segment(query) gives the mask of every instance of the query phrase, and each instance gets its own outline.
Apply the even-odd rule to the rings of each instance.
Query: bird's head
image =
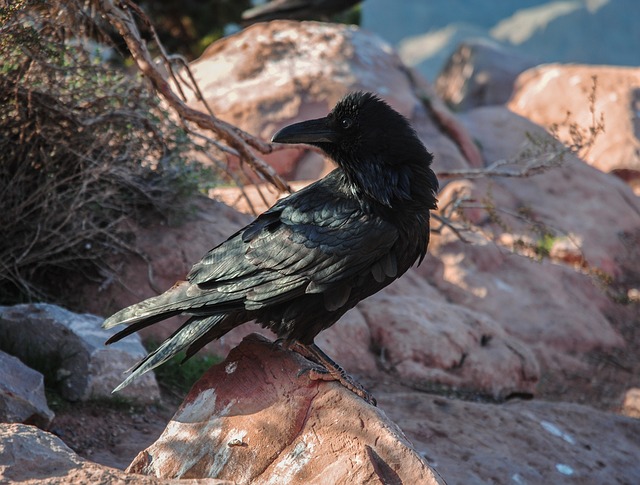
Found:
[[[374,94],[356,91],[345,96],[326,117],[297,123],[284,127],[273,136],[272,141],[280,143],[301,143],[317,146],[330,156],[344,172],[351,188],[357,196],[371,199],[384,206],[393,207],[399,203],[417,202],[429,209],[435,209],[438,182],[430,166],[433,157],[426,149],[407,120]]]

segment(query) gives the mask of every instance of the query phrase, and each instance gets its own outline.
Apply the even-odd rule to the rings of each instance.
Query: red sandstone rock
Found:
[[[594,144],[584,156],[588,163],[605,172],[620,170],[640,171],[640,69],[623,67],[549,64],[537,67],[524,72],[517,79],[513,97],[508,104],[509,109],[546,128],[556,124],[561,125],[558,133],[562,142],[571,143],[569,124],[566,120],[577,124],[587,135],[595,115],[597,123],[603,115],[605,130],[598,135]],[[591,94],[594,76],[596,78],[595,113],[591,113],[589,98]]]
[[[19,483],[25,485],[52,485],[75,484],[108,485],[164,485],[175,484],[177,481],[128,474],[116,469],[90,462],[80,457],[64,444],[57,436],[43,431],[33,426],[0,423],[0,483]],[[180,485],[234,485],[228,482],[207,478],[205,479],[180,481]]]
[[[274,21],[254,25],[232,36],[227,37],[210,45],[200,58],[189,65],[206,99],[216,116],[266,140],[283,126],[296,121],[324,116],[343,95],[353,90],[366,90],[378,93],[396,109],[412,121],[418,134],[431,150],[437,152],[435,168],[465,168],[469,163],[452,138],[443,134],[420,98],[420,89],[416,89],[414,76],[410,75],[393,49],[378,36],[353,26],[313,22]],[[327,169],[319,153],[311,152],[306,156],[298,149],[288,149],[270,154],[267,159],[279,173],[295,180],[318,177]],[[189,105],[202,109],[202,104],[191,94],[187,93]],[[448,123],[457,125],[455,118],[449,116]]]
[[[514,400],[501,404],[467,401],[397,389],[391,392],[376,394],[379,404],[410,438],[419,452],[437,470],[448,485],[503,484],[572,484],[591,485],[640,483],[640,467],[637,460],[640,455],[640,420],[601,411],[577,403]]]
[[[435,81],[435,88],[439,96],[457,111],[465,111],[480,106],[502,104],[506,103],[511,95],[516,78],[523,71],[535,65],[533,61],[524,56],[497,43],[487,39],[477,38],[466,40],[459,45],[449,59]]]
[[[254,336],[247,339],[230,353],[226,361],[212,368],[194,386],[160,438],[137,456],[126,471],[164,478],[189,478],[212,477],[231,480],[239,484],[286,483],[290,484],[361,483],[399,483],[444,484],[437,475],[413,449],[402,433],[386,416],[383,411],[368,404],[336,382],[312,381],[304,370],[310,363],[295,353],[283,350]]]
[[[480,201],[490,195],[501,216],[510,228],[507,232],[491,224],[489,213],[482,212],[483,220],[476,220],[483,226],[499,233],[510,232],[515,236],[535,235],[531,223],[509,215],[521,211],[531,219],[546,226],[559,241],[570,239],[578,244],[576,249],[585,259],[588,265],[614,277],[621,275],[624,255],[629,252],[625,238],[637,238],[640,227],[640,201],[626,185],[617,178],[590,167],[574,156],[565,154],[559,166],[526,178],[512,178],[498,177],[468,182],[473,196]],[[488,164],[500,160],[513,160],[506,168],[520,170],[530,159],[525,152],[533,147],[528,138],[538,139],[538,143],[549,143],[550,137],[538,126],[502,107],[486,107],[474,110],[461,116],[462,121],[473,137],[479,141]]]

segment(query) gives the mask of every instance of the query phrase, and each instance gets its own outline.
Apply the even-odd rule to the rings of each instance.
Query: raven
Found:
[[[335,379],[369,402],[376,403],[369,394],[314,344],[315,335],[333,324],[360,301],[384,288],[425,257],[429,238],[430,210],[436,209],[438,182],[430,166],[433,158],[404,117],[373,93],[353,92],[342,98],[326,117],[285,126],[273,136],[272,142],[315,145],[336,162],[337,168],[320,180],[279,201],[251,223],[208,252],[190,271],[186,281],[179,282],[166,292],[119,311],[103,323],[104,329],[126,323],[128,327],[111,337],[106,344],[114,342],[149,325],[178,314],[187,314],[190,318],[154,351],[132,368],[131,373],[114,391],[121,389],[142,373],[154,368],[186,348],[187,359],[209,342],[222,336],[235,327],[252,320],[273,331],[285,347],[296,351],[316,364],[316,378]]]
[[[255,6],[243,12],[242,17],[243,23],[263,22],[273,20],[286,18],[300,20],[310,20],[314,19],[329,20],[332,15],[345,11],[361,1],[362,0],[273,0],[264,4]]]

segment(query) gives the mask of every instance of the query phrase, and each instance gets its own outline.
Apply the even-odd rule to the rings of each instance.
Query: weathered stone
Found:
[[[0,483],[20,483],[26,485],[57,485],[70,484],[115,485],[137,484],[144,485],[165,485],[174,484],[178,481],[127,474],[119,470],[89,462],[78,456],[57,437],[32,426],[16,424],[0,424]],[[180,481],[180,484],[223,485],[232,485],[232,482],[203,478],[205,479]]]
[[[456,110],[464,111],[480,106],[488,105],[505,104],[511,96],[516,79],[520,73],[535,65],[533,61],[516,52],[489,40],[481,39],[469,39],[460,44],[447,62],[435,81],[435,90],[442,99]]]
[[[345,347],[353,346],[363,354],[374,352],[380,366],[401,382],[420,388],[447,387],[486,395],[500,400],[512,394],[533,394],[540,375],[539,365],[531,347],[518,336],[511,333],[505,323],[494,319],[484,313],[474,311],[449,301],[414,269],[386,289],[359,303],[357,309],[364,317],[370,333],[369,345],[346,337],[340,340],[343,344],[330,348],[349,369],[356,368],[357,359],[350,359]],[[425,273],[434,270],[430,260],[425,263]],[[334,340],[346,330],[336,328]]]
[[[226,361],[212,368],[196,383],[161,437],[150,447],[139,454],[127,470],[167,478],[214,477],[231,480],[239,484],[258,483],[404,483],[443,484],[437,475],[412,448],[402,433],[381,410],[369,405],[336,382],[313,381],[305,371],[311,364],[296,353],[276,348],[270,343],[255,336],[247,339],[230,353]]]
[[[586,141],[590,136],[590,129],[602,121],[604,122],[604,131],[598,133],[590,147],[584,150],[584,160],[601,171],[608,172],[620,171],[640,173],[640,68],[627,68],[615,66],[563,65],[552,64],[537,67],[524,72],[518,77],[512,98],[508,104],[509,109],[544,127],[557,126],[559,139],[569,145],[576,143],[574,125],[578,126]],[[627,172],[624,177],[633,177]],[[589,99],[595,94],[593,102]]]
[[[623,272],[621,265],[629,251],[628,237],[637,238],[640,227],[640,199],[618,178],[604,173],[589,166],[573,155],[565,154],[553,167],[528,177],[495,177],[462,182],[466,186],[446,187],[447,192],[459,189],[479,201],[485,200],[494,204],[497,214],[507,226],[507,231],[495,223],[489,211],[470,213],[475,222],[497,234],[505,232],[521,237],[534,236],[536,240],[540,239],[540,231],[547,230],[555,240],[574,242],[574,253],[583,259],[585,265],[615,278]],[[473,138],[479,141],[487,164],[503,160],[509,161],[502,169],[520,171],[533,161],[538,151],[543,156],[559,151],[558,144],[540,127],[502,107],[479,108],[459,116]],[[447,200],[448,194],[441,194],[441,199]]]
[[[632,388],[627,391],[624,396],[622,407],[622,414],[631,417],[636,418],[640,418],[640,388]]]
[[[615,278],[638,271],[638,261],[624,256],[630,252],[629,237],[637,237],[640,226],[640,204],[627,187],[614,177],[599,172],[572,156],[565,156],[563,163],[542,173],[527,177],[481,179],[451,182],[440,195],[441,204],[445,204],[458,194],[486,204],[490,210],[471,209],[465,212],[465,216],[493,238],[494,242],[479,236],[469,236],[475,244],[465,244],[446,229],[443,235],[434,235],[430,247],[431,257],[417,270],[453,302],[489,316],[509,334],[534,350],[544,367],[580,366],[580,356],[589,350],[625,347],[624,341],[605,315],[615,304],[585,271],[585,266],[591,274],[608,274]],[[461,117],[472,135],[480,141],[487,163],[499,160],[513,161],[503,167],[518,171],[528,160],[517,155],[527,134],[544,141],[545,134],[540,128],[500,107],[487,107],[474,110]],[[545,228],[555,239],[571,241],[574,254],[552,248],[548,256],[532,254],[528,257],[512,254],[519,249],[516,243],[531,238],[535,247],[541,237],[541,228]],[[581,261],[580,271],[576,271],[576,257]],[[553,255],[563,259],[550,260]]]
[[[386,392],[375,392],[379,404],[410,438],[418,451],[435,468],[449,485],[487,484],[569,484],[578,483],[588,485],[640,483],[640,467],[637,460],[640,455],[640,420],[596,410],[588,406],[573,403],[513,400],[503,404],[473,402],[416,392],[394,389]]]
[[[0,351],[0,374],[2,378],[0,382],[0,422],[13,423],[22,423],[31,424],[46,429],[54,417],[54,413],[48,407],[44,391],[44,382],[42,374],[26,366],[17,358]]]
[[[102,318],[94,315],[74,313],[57,306],[48,304],[27,304],[0,308],[0,348],[13,355],[49,376],[55,381],[62,396],[71,401],[110,396],[113,389],[122,381],[124,372],[146,354],[138,336],[106,347],[103,342],[116,331],[101,330]],[[124,390],[121,395],[143,402],[153,401],[159,397],[159,389],[154,376],[151,372]]]
[[[210,45],[200,58],[190,64],[190,68],[203,93],[204,98],[218,117],[267,140],[281,127],[296,121],[324,116],[343,95],[350,91],[366,90],[378,93],[396,109],[412,121],[420,137],[429,149],[438,153],[434,167],[451,169],[468,167],[469,162],[458,147],[458,142],[442,132],[415,88],[415,80],[390,46],[377,36],[353,26],[309,22],[274,21],[269,23],[258,24]],[[280,174],[292,179],[318,178],[325,169],[326,164],[309,161],[309,158],[322,159],[318,153],[312,151],[306,161],[317,169],[308,171],[299,165],[305,152],[297,148],[277,151],[265,157]],[[187,102],[193,107],[203,109],[202,104],[193,93],[187,93]],[[451,116],[450,124],[458,124],[457,120]]]

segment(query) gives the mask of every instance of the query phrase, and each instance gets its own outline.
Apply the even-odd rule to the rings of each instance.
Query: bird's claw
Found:
[[[327,369],[315,363],[310,363],[310,365],[306,366],[299,371],[297,375],[300,377],[305,374],[307,374],[308,378],[313,381],[336,381],[371,405],[377,406],[377,401],[363,386],[358,383],[341,369],[340,375],[334,373]]]
[[[299,370],[297,377],[301,377],[305,374],[307,374],[310,380],[326,380],[324,381],[336,380],[331,375],[327,369],[321,366],[314,363],[310,363]]]

